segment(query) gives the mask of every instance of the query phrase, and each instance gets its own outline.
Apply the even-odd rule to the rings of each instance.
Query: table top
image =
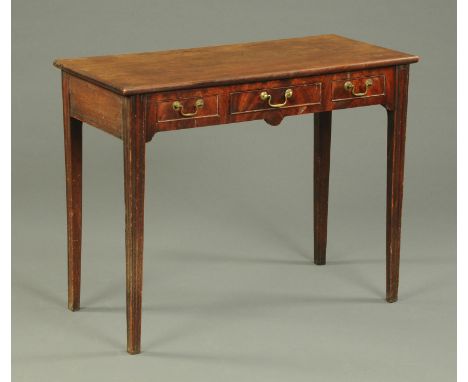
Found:
[[[418,56],[396,51],[335,35],[331,34],[277,40],[176,50],[101,56],[55,60],[54,65],[64,71],[97,84],[122,95],[130,95],[161,91],[192,88],[298,77],[403,64],[415,63],[419,60]]]

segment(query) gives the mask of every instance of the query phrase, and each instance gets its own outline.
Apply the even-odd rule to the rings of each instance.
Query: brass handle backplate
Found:
[[[271,95],[267,93],[269,92],[263,91],[260,94],[260,98],[264,101],[268,100],[268,105],[271,107],[278,108],[282,107],[286,105],[288,101],[288,99],[292,97],[293,93],[292,89],[287,89],[284,94],[284,98],[285,98],[284,102],[280,104],[272,104],[271,101]]]
[[[358,97],[361,96],[365,96],[367,93],[368,89],[372,86],[373,82],[372,79],[367,79],[365,82],[365,91],[360,93],[359,92],[355,92],[355,87],[353,83],[349,81],[346,81],[344,84],[344,89],[351,92],[353,95]]]
[[[197,115],[199,109],[203,108],[204,104],[203,98],[202,100],[201,98],[196,100],[195,105],[195,111],[190,113],[185,113],[183,110],[183,106],[181,102],[179,101],[174,101],[172,105],[173,110],[177,111],[184,117],[189,117]]]

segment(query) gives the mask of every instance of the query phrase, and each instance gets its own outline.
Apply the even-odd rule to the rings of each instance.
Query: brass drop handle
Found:
[[[284,102],[280,104],[272,104],[271,101],[271,95],[264,91],[261,92],[260,95],[261,100],[265,101],[268,100],[268,105],[271,107],[278,108],[282,107],[286,105],[288,101],[288,99],[292,97],[293,93],[292,89],[287,89],[284,94],[284,98],[285,98]]]
[[[199,109],[203,108],[204,104],[203,98],[202,100],[201,98],[196,100],[195,105],[195,111],[190,113],[187,113],[183,112],[183,106],[181,102],[179,101],[174,101],[172,105],[173,110],[177,111],[184,117],[188,117],[195,116],[198,112]]]
[[[353,95],[358,97],[361,96],[365,96],[367,93],[368,89],[372,86],[373,82],[372,79],[367,79],[365,82],[365,91],[360,93],[356,93],[355,91],[355,87],[353,83],[349,81],[345,82],[344,87],[345,90],[350,91]]]

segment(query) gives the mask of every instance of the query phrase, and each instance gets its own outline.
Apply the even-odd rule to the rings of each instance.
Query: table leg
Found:
[[[73,311],[79,310],[80,306],[81,253],[82,225],[82,122],[69,116],[70,114],[68,76],[64,74],[62,78],[63,110],[64,138],[66,178],[67,232],[68,272],[68,308]]]
[[[389,302],[396,302],[398,297],[401,226],[403,188],[406,121],[407,99],[409,67],[406,65],[396,67],[395,75],[395,107],[388,111],[388,130],[387,153],[387,196],[386,237],[386,300]]]
[[[127,331],[127,350],[131,355],[140,353],[141,329],[142,288],[143,274],[143,239],[144,217],[144,194],[145,172],[145,140],[144,127],[139,97],[133,97],[125,100],[124,111],[123,143],[124,149],[125,210],[126,277]]]
[[[314,263],[318,265],[323,265],[326,261],[327,227],[329,182],[330,160],[331,130],[331,123],[332,111],[314,113]]]

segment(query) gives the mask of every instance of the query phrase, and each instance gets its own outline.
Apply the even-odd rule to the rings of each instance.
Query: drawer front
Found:
[[[332,102],[374,97],[385,95],[385,75],[377,75],[371,76],[363,76],[352,78],[332,81]]]
[[[159,102],[156,104],[157,123],[190,119],[211,117],[219,115],[218,99],[218,95],[211,95],[209,96],[205,96],[185,98],[176,98]]]
[[[250,91],[234,92],[230,94],[230,114],[236,114],[257,112],[266,110],[283,109],[320,104],[322,96],[322,85],[320,82],[296,86],[272,88],[262,88]]]
[[[158,131],[166,131],[190,128],[213,125],[217,125],[223,123],[221,116],[226,114],[224,104],[222,92],[220,88],[206,88],[208,89],[185,90],[149,94],[146,99],[146,119],[148,135],[148,140]]]

